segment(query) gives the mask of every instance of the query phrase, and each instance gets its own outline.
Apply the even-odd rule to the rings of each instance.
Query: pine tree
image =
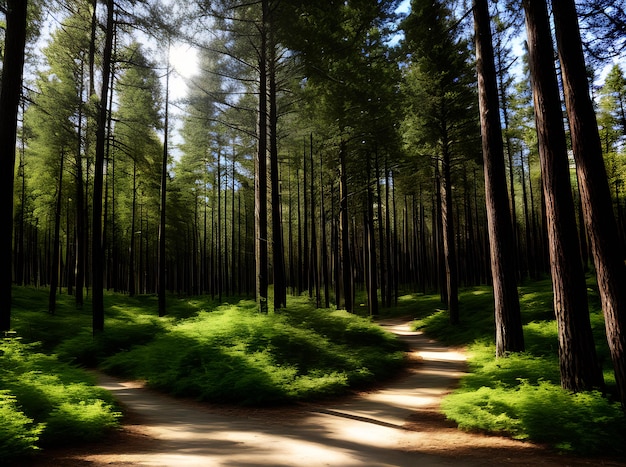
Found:
[[[27,0],[6,0],[6,24],[0,98],[0,200],[0,246],[4,260],[0,269],[0,331],[7,331],[11,328],[12,267],[13,197],[18,110],[21,93],[27,23]]]
[[[452,194],[453,176],[453,166],[460,157],[468,157],[473,150],[467,147],[468,140],[478,136],[475,115],[476,97],[471,84],[474,79],[469,60],[469,48],[464,41],[453,34],[455,20],[443,2],[413,0],[411,15],[406,19],[403,26],[406,32],[407,50],[411,55],[411,64],[405,78],[410,103],[407,107],[406,125],[410,128],[406,135],[411,139],[409,143],[416,152],[433,159],[435,167],[436,186],[442,189],[436,195],[440,201],[437,207],[442,229],[440,237],[443,247],[442,261],[445,267],[444,291],[451,322],[455,324],[459,322],[458,285],[458,267],[455,240],[455,217]]]
[[[524,345],[521,316],[515,273],[509,255],[514,249],[514,240],[508,201],[505,173],[502,134],[499,117],[498,96],[489,11],[487,0],[474,0],[473,5],[474,21],[476,37],[476,53],[481,123],[482,129],[485,184],[489,229],[491,264],[495,305],[496,345],[496,357],[505,356],[507,352],[518,352],[524,350]]]
[[[553,48],[546,2],[542,0],[524,0],[523,5],[525,11],[531,74],[542,174],[544,200],[548,225],[548,233],[555,311],[558,328],[561,383],[564,388],[575,391],[589,390],[603,386],[603,376],[598,362],[591,328],[585,282],[579,251],[575,213],[570,183],[565,134],[562,117],[560,98],[553,57]]]

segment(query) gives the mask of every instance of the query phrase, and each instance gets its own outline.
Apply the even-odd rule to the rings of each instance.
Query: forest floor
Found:
[[[126,415],[121,429],[99,442],[77,448],[49,448],[24,465],[38,467],[161,466],[165,467],[216,466],[250,467],[323,466],[351,467],[414,466],[626,466],[626,460],[595,458],[591,459],[561,455],[545,447],[501,437],[460,431],[438,411],[441,398],[452,390],[465,370],[465,357],[462,350],[444,347],[418,332],[411,332],[406,321],[394,320],[379,323],[410,344],[410,365],[402,374],[378,388],[323,402],[297,404],[293,406],[257,409],[216,405],[175,398],[148,389],[140,382],[122,381],[102,374],[100,384],[116,396],[124,408]]]

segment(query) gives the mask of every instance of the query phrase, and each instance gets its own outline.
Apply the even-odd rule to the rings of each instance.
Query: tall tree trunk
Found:
[[[308,225],[309,221],[309,208],[307,191],[308,187],[308,180],[307,176],[308,174],[307,163],[306,140],[303,140],[303,157],[302,161],[303,165],[303,215],[304,219],[303,226],[303,247],[301,251],[302,273],[301,272],[302,280],[302,290],[307,289],[310,297],[312,293],[309,282],[309,229]]]
[[[442,176],[443,184],[441,209],[443,246],[445,269],[445,282],[447,297],[446,301],[448,309],[451,324],[458,324],[460,319],[459,314],[458,291],[458,265],[455,244],[455,230],[453,212],[453,205],[451,179],[451,163],[449,151],[444,146],[444,151],[442,159]]]
[[[61,220],[62,198],[63,175],[65,154],[61,149],[61,157],[58,176],[57,195],[54,216],[54,229],[50,281],[48,308],[48,312],[54,316],[56,309],[56,295],[59,282],[60,258],[60,226]]]
[[[376,189],[377,205],[378,229],[378,247],[380,259],[378,270],[374,273],[377,274],[380,272],[379,276],[381,292],[381,296],[383,307],[388,306],[386,301],[387,297],[386,257],[385,238],[383,222],[383,204],[381,184],[380,164],[378,148],[375,149],[375,167]],[[389,238],[387,236],[387,243],[389,242]]]
[[[262,9],[261,42],[259,50],[259,60],[258,64],[259,74],[258,130],[258,146],[255,158],[255,248],[256,274],[256,297],[260,312],[268,313],[268,244],[267,203],[267,122],[268,118],[267,105],[267,20],[269,12],[268,0],[262,0]]]
[[[440,162],[435,159],[434,193],[431,197],[431,202],[432,210],[431,214],[432,224],[432,240],[435,247],[432,270],[436,274],[433,278],[433,282],[439,291],[441,301],[447,305],[448,301],[447,284],[445,270],[445,258],[443,218],[443,203]]]
[[[83,114],[84,106],[82,97],[84,92],[83,87],[84,76],[81,76],[81,84],[78,121],[77,142],[75,161],[76,171],[75,193],[76,199],[75,203],[76,211],[76,237],[75,246],[76,250],[74,271],[75,285],[75,304],[78,309],[82,309],[84,302],[85,271],[87,250],[86,225],[87,214],[85,204],[83,170],[83,148],[82,144],[83,134]],[[84,67],[84,62],[81,66],[81,75]]]
[[[137,172],[136,161],[133,159],[133,185],[132,192],[131,215],[131,221],[130,238],[128,256],[128,292],[131,297],[135,296],[136,290],[135,252],[136,248],[135,236],[136,214],[137,184]]]
[[[537,127],[548,233],[555,311],[558,326],[561,384],[566,389],[574,391],[589,390],[603,386],[603,377],[597,358],[590,322],[585,281],[580,258],[575,213],[571,190],[566,142],[561,110],[561,106],[553,56],[553,49],[546,0],[523,0],[525,12],[535,113]]]
[[[499,117],[498,89],[497,84],[489,13],[487,0],[474,0],[473,5],[480,115],[485,179],[485,190],[490,247],[491,266],[495,306],[496,356],[504,356],[509,352],[520,352],[524,350],[524,342],[520,309],[514,265],[509,261],[511,252],[516,250],[514,240],[508,201],[502,135]]]
[[[231,247],[231,291],[232,295],[235,295],[239,282],[237,278],[238,265],[236,260],[237,256],[236,247],[236,236],[235,227],[240,228],[240,224],[235,222],[235,200],[236,202],[235,193],[235,150],[233,142],[231,173]]]
[[[394,296],[395,304],[397,305],[399,295],[400,261],[400,253],[398,233],[398,215],[396,203],[396,186],[394,174],[391,171],[391,178],[393,185],[392,199],[393,213],[393,262],[392,266],[394,289]]]
[[[166,77],[165,98],[164,121],[164,135],[161,171],[160,196],[160,219],[158,233],[159,248],[158,253],[158,312],[161,317],[167,315],[166,304],[166,222],[167,180],[168,176],[167,167],[169,155],[168,149],[169,117],[169,93],[170,61],[169,57],[170,51],[169,39],[168,41],[167,52]]]
[[[316,306],[318,309],[321,305],[320,300],[320,279],[318,259],[319,255],[317,241],[317,231],[315,219],[316,206],[315,205],[315,179],[313,155],[313,135],[311,132],[310,137],[309,158],[310,156],[310,182],[311,214],[311,237],[310,260],[309,285],[311,292],[313,284],[315,287],[315,294]]]
[[[342,140],[340,148],[340,221],[341,253],[342,278],[343,284],[344,308],[349,312],[353,312],[353,299],[354,295],[353,288],[353,284],[352,261],[350,247],[349,219],[348,204],[348,192],[346,166],[346,145]]]
[[[18,170],[18,175],[21,179],[20,200],[19,227],[18,228],[17,237],[16,272],[16,283],[20,286],[28,282],[26,273],[25,236],[25,205],[26,197],[25,166],[24,156],[25,154],[25,135],[22,134],[21,142],[20,159]],[[22,101],[22,113],[24,113],[25,106]]]
[[[366,280],[367,286],[369,315],[373,317],[377,317],[379,313],[377,273],[378,268],[376,254],[376,247],[374,221],[374,197],[369,174],[371,170],[368,156],[368,178],[366,195],[365,218],[364,228],[365,232],[364,240],[364,260],[366,264]]]
[[[302,294],[304,289],[303,278],[303,260],[304,254],[303,254],[302,223],[301,191],[301,186],[300,182],[299,169],[296,173],[297,191],[297,223],[298,227],[297,238],[298,247],[297,254],[297,260],[298,264],[297,273],[297,277],[298,295]]]
[[[276,72],[277,65],[276,46],[273,33],[274,26],[270,21],[269,28],[269,55],[268,59],[269,97],[269,129],[271,197],[272,223],[273,282],[274,286],[274,310],[286,307],[286,284],[283,237],[282,228],[282,210],[280,193],[277,137],[277,125],[278,121]]]
[[[586,70],[574,0],[552,1],[558,49],[561,65],[565,98],[571,134],[573,151],[576,162],[583,213],[591,243],[599,290],[605,318],[606,331],[622,408],[626,408],[626,287],[626,267],[624,263],[624,253],[619,240],[619,233],[612,208],[610,189],[602,155],[602,149],[595,112],[589,94],[589,87],[586,77]]]
[[[27,0],[7,0],[6,7],[5,45],[0,92],[0,228],[0,255],[3,259],[0,269],[0,331],[6,331],[10,330],[12,287],[12,268],[13,196],[15,161],[17,134],[17,118],[21,93],[27,18]]]
[[[92,235],[92,327],[94,333],[102,332],[104,328],[103,278],[104,256],[102,212],[103,208],[103,175],[106,147],[106,126],[108,114],[107,107],[111,73],[113,40],[114,32],[114,0],[107,0],[106,4],[107,10],[107,17],[105,43],[102,61],[102,85],[99,106],[96,136],[96,143],[94,177]]]
[[[342,293],[341,286],[341,265],[340,252],[339,229],[339,222],[336,208],[338,207],[337,200],[338,193],[336,184],[333,182],[331,186],[331,220],[331,239],[332,261],[331,265],[334,284],[334,301],[336,308],[340,307]]]
[[[225,162],[224,171],[224,208],[222,225],[224,226],[223,231],[223,254],[222,258],[223,268],[223,291],[226,296],[229,296],[229,283],[230,281],[229,272],[228,229],[228,190],[229,186],[228,175],[228,166]]]
[[[525,247],[527,266],[527,271],[530,278],[535,279],[537,275],[535,264],[535,259],[533,243],[532,228],[532,224],[530,220],[531,213],[529,210],[529,203],[528,199],[526,178],[525,171],[525,165],[523,153],[520,153],[520,174],[521,180],[524,211],[525,227],[525,237],[526,243]]]
[[[222,177],[221,160],[222,156],[220,147],[217,154],[217,170],[216,175],[217,179],[216,184],[217,212],[216,233],[215,235],[216,239],[215,243],[216,247],[216,281],[218,299],[221,303],[223,290],[223,266],[224,256],[222,252],[222,225],[226,224],[222,216],[222,199],[221,195],[222,189]]]
[[[320,206],[321,250],[322,272],[321,276],[324,287],[324,304],[325,308],[329,308],[330,304],[329,282],[329,273],[328,250],[327,241],[326,218],[325,208],[324,185],[323,161],[320,156]]]

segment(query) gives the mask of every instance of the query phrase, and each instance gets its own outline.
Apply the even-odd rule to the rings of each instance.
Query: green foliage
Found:
[[[179,395],[192,396],[202,400],[247,404],[270,404],[319,397],[346,391],[350,387],[369,383],[389,375],[402,364],[403,355],[395,338],[364,319],[342,312],[315,309],[302,301],[289,306],[279,314],[262,315],[256,312],[254,302],[244,301],[234,305],[224,305],[211,312],[200,312],[196,317],[173,324],[170,331],[158,336],[149,344],[116,354],[105,361],[103,367],[110,372],[146,379],[150,385]]]
[[[7,391],[0,391],[0,461],[23,455],[32,453],[37,449],[36,443],[40,434],[44,430],[44,425],[40,424],[36,424],[21,411],[17,405],[16,398]]]
[[[510,435],[518,439],[525,439],[552,444],[559,449],[576,452],[580,454],[623,453],[624,440],[623,429],[626,419],[618,404],[610,402],[598,392],[571,394],[552,382],[541,381],[536,384],[523,381],[514,388],[481,386],[475,390],[458,392],[446,398],[442,404],[442,410],[463,429],[482,430]]]
[[[484,286],[462,290],[459,294],[461,321],[458,326],[450,326],[450,319],[447,311],[438,309],[430,315],[413,322],[412,329],[426,329],[428,333],[436,337],[443,343],[450,345],[461,345],[477,341],[491,340],[494,327],[493,304],[493,294],[489,287]],[[439,306],[444,307],[440,302]]]
[[[94,379],[80,370],[58,361],[55,357],[39,353],[36,344],[24,344],[18,339],[4,339],[0,344],[0,386],[6,390],[2,392],[0,411],[2,415],[1,438],[0,444],[6,444],[6,449],[1,450],[3,456],[15,456],[34,450],[37,446],[77,440],[81,441],[96,440],[101,434],[115,426],[120,415],[114,408],[110,394],[101,388],[94,387]]]
[[[62,359],[87,367],[95,367],[105,358],[110,355],[128,350],[134,346],[150,342],[163,328],[156,318],[144,315],[137,315],[130,323],[119,320],[109,320],[104,332],[94,336],[90,330],[85,329],[73,337],[69,338],[56,347],[56,351]]]
[[[443,400],[442,409],[446,416],[458,423],[460,428],[505,434],[520,439],[551,444],[558,449],[583,454],[623,454],[625,418],[620,406],[598,392],[571,394],[560,387],[557,326],[553,316],[551,284],[549,279],[520,286],[520,304],[523,316],[526,352],[496,359],[493,332],[493,297],[488,287],[466,289],[460,295],[462,309],[460,326],[451,327],[446,311],[438,311],[412,324],[416,328],[422,328],[430,335],[448,344],[468,346],[470,372],[462,379],[459,389]],[[590,282],[588,291],[592,308],[591,319],[601,361],[610,362],[604,331],[604,323],[594,284]],[[605,380],[609,389],[616,384],[610,368],[605,368]]]

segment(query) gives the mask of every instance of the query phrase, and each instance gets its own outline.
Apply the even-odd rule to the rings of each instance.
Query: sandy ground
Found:
[[[586,459],[559,455],[544,447],[500,437],[461,432],[438,412],[440,399],[451,390],[465,370],[465,357],[461,351],[443,347],[420,333],[410,331],[407,323],[387,322],[381,324],[411,344],[410,365],[406,372],[378,389],[322,403],[267,409],[225,407],[172,398],[146,388],[142,384],[101,376],[101,385],[115,394],[127,412],[122,429],[100,442],[74,449],[49,449],[21,466],[44,467],[155,466],[165,467],[222,466],[244,467],[323,466],[357,467],[409,466],[626,466],[626,459]]]

